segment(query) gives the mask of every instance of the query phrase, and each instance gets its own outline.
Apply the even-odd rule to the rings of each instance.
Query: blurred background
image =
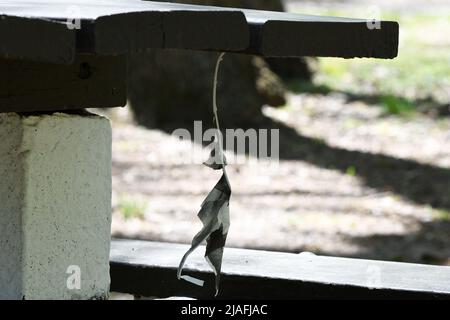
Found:
[[[283,60],[227,55],[220,72],[219,103],[222,125],[227,128],[280,128],[280,162],[278,167],[264,161],[228,166],[233,192],[231,203],[231,225],[227,246],[294,252],[311,251],[315,254],[450,265],[450,2],[446,0],[384,0],[373,2],[352,0],[292,1],[264,0],[192,0],[179,2],[290,11],[296,13],[366,18],[372,18],[374,3],[380,11],[382,20],[394,20],[400,23],[400,54],[395,60],[315,58]],[[167,50],[149,52],[130,57],[128,106],[108,113],[113,125],[113,236],[172,242],[189,243],[202,225],[196,215],[204,198],[221,175],[199,164],[180,164],[180,159],[191,157],[192,142],[175,140],[170,134],[174,128],[192,128],[194,120],[204,120],[204,129],[212,125],[211,98],[213,66],[218,54]]]

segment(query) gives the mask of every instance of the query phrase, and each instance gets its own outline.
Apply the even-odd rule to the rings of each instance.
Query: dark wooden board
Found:
[[[315,299],[327,298],[348,299],[415,299],[423,298],[450,299],[450,267],[342,258],[319,256],[311,254],[297,254],[226,248],[224,257],[220,298],[241,299]],[[110,254],[111,278],[111,290],[139,295],[160,297],[183,296],[202,298],[212,298],[214,294],[214,276],[203,257],[204,247],[199,248],[188,259],[185,272],[190,275],[205,280],[205,287],[198,287],[185,281],[176,280],[176,272],[179,261],[187,249],[187,245],[128,240],[113,240]]]
[[[270,56],[328,56],[349,58],[358,57],[391,58],[397,56],[398,38],[398,26],[396,22],[383,21],[380,29],[370,30],[364,20],[314,16],[286,13],[167,3],[133,0],[30,0],[26,1],[14,0],[0,0],[0,14],[5,20],[0,31],[0,42],[4,42],[0,55],[4,57],[23,58],[40,61],[47,54],[48,61],[58,63],[68,60],[67,56],[76,49],[68,46],[63,58],[55,59],[62,52],[61,43],[57,41],[53,44],[43,41],[41,46],[29,46],[26,57],[18,48],[28,42],[35,43],[40,38],[74,37],[72,30],[61,30],[61,23],[72,22],[74,18],[81,18],[81,29],[76,31],[76,48],[78,52],[103,55],[120,54],[139,51],[151,48],[169,48],[239,52]],[[11,26],[15,21],[15,27],[20,23],[21,37],[15,35]],[[53,27],[61,33],[47,31],[52,22],[58,24]],[[28,19],[13,19],[12,16]]]
[[[47,21],[40,19],[31,19],[27,18],[1,15],[2,10],[0,7],[0,57],[47,62],[62,64],[68,64],[72,62],[76,52],[75,41],[76,37],[74,31],[68,30],[64,24]]]
[[[61,65],[6,59],[0,59],[0,112],[22,112],[51,111],[101,107],[114,107],[126,105],[126,68],[124,56],[107,56],[77,55],[73,64],[69,65]]]
[[[225,51],[238,51],[247,48],[249,41],[249,31],[243,12],[236,10],[226,10],[215,7],[206,8],[202,6],[196,6],[132,0],[75,0],[71,1],[55,0],[40,1],[36,0],[23,1],[9,0],[2,0],[0,4],[0,15],[23,17],[36,20],[45,20],[57,23],[72,23],[79,18],[81,23],[81,29],[77,30],[77,41],[76,48],[78,52],[103,55],[120,54],[140,51],[150,48],[166,48]],[[6,32],[3,36],[13,42],[25,42],[29,40],[27,36],[20,38],[15,37],[13,32]]]
[[[247,51],[249,53],[275,57],[315,56],[351,58],[362,57],[387,59],[396,57],[398,53],[399,26],[397,22],[387,21],[380,21],[380,29],[370,29],[366,19],[356,19],[272,12],[249,10],[243,10],[251,29],[251,43]]]

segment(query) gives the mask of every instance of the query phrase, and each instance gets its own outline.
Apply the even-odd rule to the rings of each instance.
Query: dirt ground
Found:
[[[317,94],[291,93],[287,107],[278,109],[265,108],[262,123],[271,128],[279,128],[281,140],[279,164],[261,161],[229,166],[229,173],[233,191],[231,202],[231,225],[227,246],[241,247],[294,252],[310,251],[317,254],[450,265],[450,120],[449,116],[437,118],[421,114],[402,117],[384,114],[382,109],[362,99],[354,99],[340,93]],[[220,174],[198,164],[181,164],[179,160],[191,157],[192,143],[178,141],[165,132],[138,127],[130,123],[127,108],[113,115],[113,236],[176,242],[189,243],[201,225],[196,215],[204,198],[218,180]],[[399,7],[417,8],[409,1],[383,1]],[[444,1],[426,1],[430,8],[440,8]],[[412,1],[419,7],[424,8],[423,1]],[[348,5],[348,1],[341,1],[339,5]],[[322,1],[323,5],[330,5],[329,1]]]
[[[298,94],[290,96],[290,107],[285,109],[264,109],[267,118],[294,129],[298,136],[289,136],[280,147],[280,164],[261,161],[229,166],[229,174],[233,189],[231,204],[232,223],[227,246],[298,252],[311,251],[318,254],[433,263],[450,263],[450,221],[448,216],[450,191],[450,119],[437,121],[420,115],[409,119],[385,116],[378,109],[360,102],[348,102],[338,95],[321,96],[306,94]],[[200,227],[196,214],[203,199],[219,178],[219,174],[199,164],[180,164],[180,159],[191,157],[191,142],[179,141],[168,134],[157,130],[150,130],[121,122],[114,122],[113,139],[113,236],[188,243]]]

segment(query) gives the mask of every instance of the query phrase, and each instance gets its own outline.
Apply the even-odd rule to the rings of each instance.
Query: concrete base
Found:
[[[78,299],[107,298],[110,284],[109,262],[111,212],[111,128],[107,119],[94,115],[79,115],[56,113],[50,115],[24,116],[13,113],[0,114],[0,299]]]

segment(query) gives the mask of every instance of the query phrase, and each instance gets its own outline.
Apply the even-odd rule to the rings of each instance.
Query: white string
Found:
[[[222,162],[222,170],[228,185],[231,186],[228,177],[224,162],[224,152],[222,144],[222,139],[223,135],[221,134],[219,120],[218,116],[217,97],[217,90],[218,76],[220,65],[225,55],[225,53],[221,53],[218,58],[216,63],[214,76],[213,89],[213,110],[215,121],[216,126],[218,133],[217,139],[218,139],[219,148],[220,156]]]

